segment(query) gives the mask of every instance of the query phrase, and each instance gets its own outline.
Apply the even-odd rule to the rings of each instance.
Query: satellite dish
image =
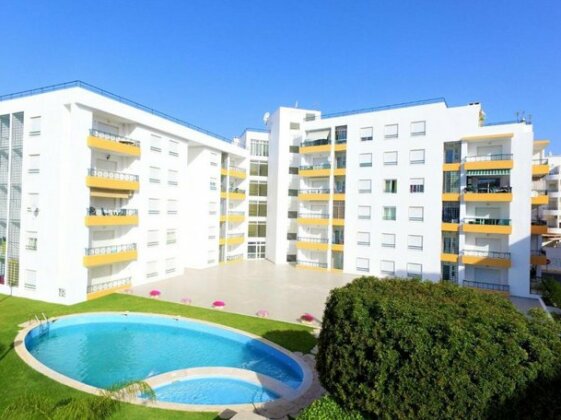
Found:
[[[268,112],[266,112],[263,116],[263,120],[264,124],[267,124],[270,117],[270,113]]]

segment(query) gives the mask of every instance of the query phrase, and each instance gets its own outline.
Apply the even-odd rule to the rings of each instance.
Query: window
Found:
[[[396,241],[395,234],[386,233],[382,233],[382,241],[381,243],[382,247],[393,248],[395,248]]]
[[[159,244],[158,235],[158,230],[148,230],[147,235],[147,246],[152,247],[152,246],[156,246]]]
[[[26,235],[27,237],[26,249],[29,250],[36,251],[37,249],[37,232],[29,231],[28,231]]]
[[[176,270],[175,258],[171,257],[173,258],[168,258],[165,260],[165,264],[166,270],[165,269],[166,274],[169,274],[175,272]]]
[[[151,198],[149,199],[148,208],[148,213],[151,214],[158,214],[160,213],[159,208],[159,199]]]
[[[299,153],[299,146],[291,146],[293,145],[289,146],[289,153],[297,153],[295,154]]]
[[[215,202],[209,202],[209,215],[215,215],[217,212],[217,203]]]
[[[460,193],[460,172],[456,171],[444,171],[443,186],[443,193]]]
[[[30,212],[36,212],[38,208],[39,202],[39,194],[37,193],[28,193],[27,203],[28,203],[27,211]]]
[[[171,170],[168,170],[168,185],[177,186],[178,184],[178,171],[169,169]]]
[[[297,255],[295,254],[287,254],[287,258],[286,261],[289,262],[296,262],[297,260]]]
[[[268,157],[269,153],[268,141],[264,140],[252,139],[250,141],[250,152],[252,156]]]
[[[31,154],[29,155],[28,156],[29,160],[28,173],[32,174],[36,174],[40,172],[39,166],[40,160],[39,162],[40,156],[39,154]]]
[[[161,137],[153,134],[151,136],[150,147],[151,151],[157,152],[161,152],[162,148],[161,147]]]
[[[250,201],[249,204],[249,216],[256,217],[266,217],[267,215],[267,203],[262,201]]]
[[[266,237],[266,222],[262,221],[249,221],[248,226],[248,236],[251,237]]]
[[[29,135],[32,136],[36,136],[41,134],[41,116],[30,117],[30,130]]]
[[[448,164],[453,163],[461,163],[461,142],[448,142],[444,144],[444,163]]]
[[[347,126],[337,126],[339,127],[335,127],[335,137],[336,143],[346,143],[347,139]]]
[[[368,232],[357,232],[357,245],[364,245],[369,246],[370,244],[370,233]]]
[[[288,211],[288,218],[291,219],[296,219],[298,216],[298,212],[296,211]]]
[[[256,181],[252,180],[251,182],[250,180],[249,195],[251,196],[255,196],[266,197],[267,195],[267,182],[265,181]]]
[[[361,179],[363,180],[359,180],[359,184],[358,187],[359,193],[371,193],[371,180],[369,179]]]
[[[408,249],[415,250],[422,250],[423,248],[423,236],[417,235],[408,235]]]
[[[410,181],[410,193],[424,193],[424,178],[411,178]]]
[[[177,141],[173,140],[169,140],[169,155],[178,157],[177,156],[180,154],[178,152],[179,148],[179,144]]]
[[[365,127],[360,129],[360,137],[361,141],[372,141],[373,139],[373,128],[371,127]]]
[[[418,278],[422,277],[422,266],[421,264],[413,263],[407,263],[407,277],[414,278]]]
[[[287,234],[287,240],[297,240],[297,233],[293,233],[289,232]]]
[[[359,156],[359,166],[362,167],[372,167],[372,154],[370,153],[361,153]]]
[[[216,230],[217,232],[216,226],[209,226],[208,229],[208,239],[211,240],[215,240],[216,238]]]
[[[209,187],[211,191],[216,191],[217,189],[217,182],[216,178],[210,178],[209,183]]]
[[[359,206],[358,209],[358,219],[365,220],[370,220],[371,218],[371,206]]]
[[[166,244],[175,244],[176,242],[176,230],[174,229],[167,229],[166,234]]]
[[[255,161],[251,161],[250,164],[250,175],[255,176],[264,176],[264,177],[268,176],[268,166],[267,162]]]
[[[293,197],[297,197],[298,195],[298,190],[296,189],[289,189],[288,192],[288,196]]]
[[[409,212],[408,210],[409,216],[409,220],[412,221],[423,221],[424,219],[424,207],[409,207]]]
[[[297,122],[290,122],[290,129],[293,130],[299,130],[300,128],[300,124]]]
[[[385,274],[392,275],[396,274],[395,273],[395,265],[394,261],[386,260],[381,260],[380,263],[380,271]]]
[[[149,179],[150,183],[160,183],[161,170],[157,167],[150,167],[149,170]]]
[[[410,164],[424,164],[425,162],[425,150],[423,149],[417,149],[415,150],[410,150]]]
[[[173,199],[169,199],[167,202],[167,214],[177,214],[178,212],[178,201]]]
[[[299,171],[299,168],[297,167],[289,167],[289,174],[296,175],[298,175]]]
[[[398,124],[389,124],[384,126],[384,136],[386,139],[397,138],[398,136]]]
[[[398,161],[398,152],[396,151],[392,151],[388,152],[384,152],[383,161],[384,165],[397,165]]]
[[[248,242],[248,247],[247,258],[250,259],[264,259],[265,257],[266,244],[263,242]]]
[[[25,270],[25,278],[24,285],[25,289],[31,290],[35,290],[36,289],[37,277],[36,279],[37,273],[35,270]]]
[[[388,220],[395,221],[396,219],[396,207],[383,207],[383,220]]]
[[[157,265],[157,261],[149,261],[148,263],[147,261],[146,277],[149,278],[157,277],[158,275]]]
[[[397,193],[397,180],[395,179],[386,179],[384,182],[384,192],[387,193]]]
[[[356,261],[356,270],[358,271],[365,272],[369,272],[369,259],[367,258],[357,258]]]
[[[424,136],[426,133],[426,121],[417,121],[411,123],[411,136]]]

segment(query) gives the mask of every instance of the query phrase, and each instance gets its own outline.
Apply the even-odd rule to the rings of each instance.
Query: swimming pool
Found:
[[[155,389],[158,400],[182,404],[202,404],[206,405],[262,403],[281,398],[290,399],[304,391],[309,385],[309,368],[300,360],[274,344],[242,332],[213,324],[177,317],[131,313],[98,313],[67,316],[52,320],[48,326],[37,326],[28,330],[23,340],[25,350],[41,365],[47,368],[44,373],[54,371],[57,375],[69,379],[74,387],[76,383],[95,388],[106,388],[134,380],[145,380]],[[216,395],[208,395],[213,388]]]

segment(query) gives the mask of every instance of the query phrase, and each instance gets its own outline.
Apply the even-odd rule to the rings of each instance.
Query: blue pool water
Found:
[[[41,334],[39,328],[32,330],[26,337],[25,343],[29,352],[44,365],[66,376],[95,387],[105,388],[132,380],[141,380],[175,370],[198,367],[231,367],[251,370],[271,377],[295,389],[302,383],[303,375],[302,369],[294,360],[278,350],[250,337],[228,330],[193,321],[146,315],[94,314],[67,317],[56,320],[45,334]],[[191,387],[187,380],[184,386]]]
[[[251,383],[233,378],[212,376],[214,377],[188,379],[174,382],[158,387],[154,390],[156,394],[156,399],[162,401],[189,404],[222,405],[226,404],[257,403],[261,403],[270,401],[280,397],[274,392]]]

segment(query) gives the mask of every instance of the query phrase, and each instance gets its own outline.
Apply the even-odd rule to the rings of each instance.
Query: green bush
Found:
[[[459,418],[466,419],[503,417],[513,407],[519,406],[527,391],[554,379],[561,366],[561,327],[543,312],[535,312],[529,318],[518,312],[510,302],[501,296],[448,284],[395,279],[381,280],[371,277],[362,277],[343,287],[332,291],[327,303],[318,345],[317,367],[321,382],[336,402],[350,410],[360,411],[367,418]]]
[[[359,413],[346,410],[340,406],[332,399],[329,397],[325,396],[315,401],[298,415],[297,419],[300,420],[363,420],[363,417]]]
[[[561,283],[552,278],[544,278],[542,281],[543,298],[551,304],[556,307],[561,307]]]

